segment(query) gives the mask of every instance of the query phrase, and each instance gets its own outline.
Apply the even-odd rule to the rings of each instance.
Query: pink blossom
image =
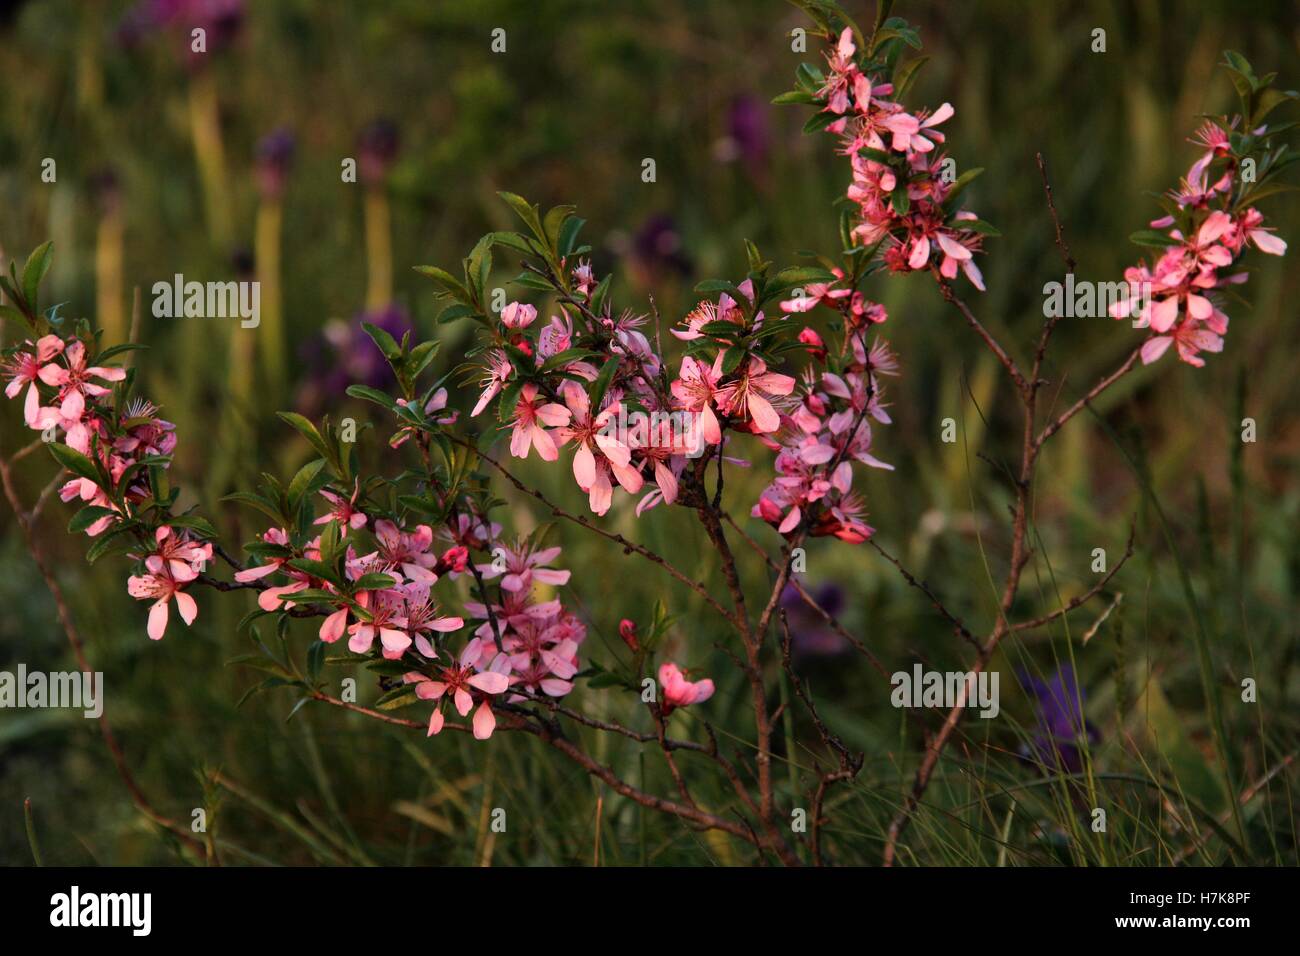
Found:
[[[512,301],[503,308],[501,314],[501,322],[508,328],[521,331],[531,325],[537,318],[537,309],[529,304]]]
[[[709,444],[720,444],[722,440],[721,427],[713,408],[718,396],[718,383],[722,377],[721,366],[723,356],[720,352],[711,366],[688,356],[683,357],[677,379],[671,383],[670,389],[678,407],[684,410],[698,413],[702,437]]]
[[[360,480],[357,479],[352,495],[347,500],[338,494],[327,489],[321,489],[320,494],[331,504],[331,510],[314,521],[316,525],[327,524],[331,521],[337,521],[342,535],[346,535],[349,529],[360,529],[365,527],[368,521],[368,516],[357,508],[357,501],[360,495]]]
[[[523,385],[516,405],[510,447],[513,457],[526,458],[532,446],[544,461],[555,461],[558,457],[558,448],[553,438],[546,430],[545,425],[553,427],[567,425],[571,417],[570,411],[561,404],[539,400],[539,390],[536,384],[528,383]]]
[[[234,577],[236,581],[247,583],[267,576],[280,570],[289,558],[286,557],[273,557],[267,564],[247,568],[235,573]],[[261,535],[262,540],[268,544],[280,547],[289,547],[289,539],[287,533],[281,528],[270,528]]]
[[[492,564],[479,565],[479,570],[484,579],[489,580],[503,574],[501,586],[505,591],[527,593],[534,581],[555,586],[563,586],[569,581],[570,571],[547,567],[562,553],[560,546],[535,550],[526,542],[521,542],[513,549],[500,547]]]
[[[505,383],[513,373],[513,366],[503,351],[497,350],[489,355],[488,362],[482,382],[483,388],[479,399],[471,413],[471,417],[475,417],[481,413],[495,396],[499,394]]]
[[[788,375],[768,372],[764,361],[751,357],[744,372],[734,381],[722,386],[716,392],[719,405],[729,413],[743,420],[752,421],[753,431],[766,433],[775,432],[780,425],[780,418],[771,401],[773,397],[790,395],[796,383],[794,378]]]
[[[592,510],[602,513],[598,508],[604,496],[599,492],[591,493],[598,480],[597,453],[616,469],[628,469],[631,453],[626,443],[612,431],[609,424],[620,407],[613,402],[593,418],[590,412],[590,401],[581,384],[567,379],[560,388],[570,414],[570,422],[556,430],[561,445],[572,442],[576,445],[572,468],[575,480],[581,489],[589,492]]]
[[[428,727],[428,736],[439,734],[443,727],[442,701],[449,694],[460,717],[466,717],[473,707],[474,691],[481,695],[481,701],[472,722],[474,736],[481,740],[490,738],[497,722],[489,704],[489,697],[503,693],[509,688],[508,659],[502,655],[493,660],[486,670],[476,670],[476,663],[482,655],[482,642],[476,637],[466,645],[456,664],[439,668],[439,676],[433,677],[417,672],[407,673],[404,677],[405,682],[416,684],[416,697],[437,702]]]
[[[5,362],[4,373],[11,378],[5,389],[6,397],[13,399],[21,390],[24,385],[28,386],[24,401],[24,420],[30,427],[35,423],[39,409],[38,381],[43,381],[42,372],[48,367],[58,369],[49,364],[65,347],[64,341],[56,335],[49,334],[39,339],[34,346],[35,352],[19,351]]]
[[[663,715],[667,716],[673,709],[705,702],[713,695],[715,688],[711,678],[696,682],[688,681],[678,666],[670,662],[666,662],[659,667],[658,676],[663,698],[661,708]]]
[[[377,519],[374,529],[375,536],[379,543],[379,557],[382,562],[399,567],[408,579],[431,584],[437,580],[437,575],[432,569],[438,560],[431,550],[433,543],[433,529],[427,524],[418,525],[413,531],[407,532],[400,529],[389,519]]]
[[[155,536],[158,552],[145,557],[146,574],[129,576],[127,588],[130,595],[138,599],[152,599],[154,603],[150,611],[147,629],[149,637],[154,640],[160,640],[166,631],[169,614],[168,602],[174,600],[179,614],[186,625],[192,624],[198,613],[197,605],[193,598],[182,590],[184,585],[196,579],[203,563],[211,559],[212,545],[195,542],[174,533],[170,527],[164,526],[157,529]]]

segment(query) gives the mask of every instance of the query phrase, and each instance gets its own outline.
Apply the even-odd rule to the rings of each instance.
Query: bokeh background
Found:
[[[380,356],[359,329],[362,319],[445,339],[439,362],[450,369],[472,339],[465,325],[436,326],[432,287],[411,266],[455,266],[485,230],[513,227],[496,189],[580,206],[598,272],[615,271],[618,304],[680,317],[699,279],[743,274],[746,237],[779,263],[837,245],[834,203],[848,179],[826,136],[802,136],[803,109],[768,105],[801,61],[788,36],[804,14],[780,1],[413,0],[348,5],[285,0],[145,0],[141,2],[0,2],[0,246],[8,259],[55,240],[47,299],[123,340],[140,289],[140,389],[160,402],[181,435],[173,476],[236,543],[261,529],[219,498],[264,471],[290,476],[309,451],[273,412],[356,417],[365,458],[379,466],[388,425],[342,392],[351,381],[386,384]],[[1116,387],[1061,434],[1041,465],[1034,527],[1043,559],[1030,568],[1020,610],[1030,616],[1089,586],[1094,547],[1117,559],[1134,517],[1138,552],[1106,598],[1055,629],[1027,634],[1000,653],[1003,718],[971,723],[944,763],[902,859],[933,863],[1158,863],[1226,861],[1231,843],[1210,828],[1245,791],[1246,836],[1232,859],[1295,864],[1297,535],[1300,378],[1294,375],[1300,281],[1290,259],[1256,256],[1223,353],[1199,371],[1165,360]],[[197,626],[150,643],[118,559],[88,567],[57,500],[42,513],[41,532],[108,689],[108,710],[138,780],[162,811],[181,819],[204,807],[229,863],[743,863],[743,848],[646,815],[530,740],[434,740],[319,707],[273,692],[239,700],[264,675],[226,663],[252,647],[236,626],[252,598],[203,593]],[[1231,111],[1236,97],[1216,61],[1232,47],[1288,88],[1300,84],[1296,2],[1018,2],[899,3],[932,56],[908,97],[915,104],[954,103],[947,144],[961,167],[984,166],[968,204],[1003,231],[982,262],[989,292],[968,297],[992,331],[1023,356],[1041,320],[1042,285],[1062,272],[1033,155],[1044,152],[1080,278],[1111,281],[1143,252],[1125,239],[1158,213],[1147,192],[1169,189],[1191,164],[1198,113]],[[929,283],[914,277],[874,285],[906,374],[888,390],[895,425],[877,430],[876,453],[899,469],[862,476],[878,538],[979,631],[991,621],[1006,552],[1008,488],[997,465],[1015,453],[1017,411],[996,367]],[[176,849],[135,811],[92,722],[63,711],[0,711],[0,864],[31,862],[21,803],[29,797],[46,862],[132,864],[177,862]],[[915,724],[889,705],[887,684],[835,634],[792,608],[797,660],[836,732],[868,758],[861,777],[833,798],[827,849],[837,862],[876,861],[882,832],[924,744]],[[742,754],[749,722],[738,676],[714,646],[725,637],[690,592],[569,529],[556,529],[595,659],[616,654],[619,618],[647,619],[657,599],[680,615],[669,643],[676,657],[719,678],[706,714]],[[962,669],[965,649],[919,594],[870,549],[815,541],[805,579],[890,666]],[[76,665],[8,509],[0,517],[0,668],[71,669]],[[199,281],[257,277],[263,284],[263,329],[232,337],[230,321],[152,318],[149,287],[178,273]],[[1049,375],[1070,398],[1124,358],[1137,333],[1105,318],[1064,321]],[[698,528],[661,508],[637,522],[626,504],[606,517],[610,527],[674,554],[703,581],[718,577]],[[1033,758],[1048,726],[1080,739],[1110,815],[1109,839],[1090,839],[1081,789]],[[1228,776],[1215,760],[1192,636],[1194,617],[1210,622],[1213,668],[1234,758]],[[808,806],[816,736],[793,714],[781,733],[783,807]],[[668,784],[655,753],[596,738],[586,744],[630,779]],[[743,519],[771,465],[755,445],[756,469],[727,480],[728,507]],[[1295,249],[1300,239],[1295,198],[1279,194],[1264,210]],[[523,469],[549,496],[581,505],[566,472]],[[28,442],[15,402],[0,410],[0,454]],[[36,454],[17,475],[29,502],[49,480],[52,464]],[[645,721],[609,692],[578,691],[583,707]],[[1165,542],[1132,465],[1147,473],[1174,530]],[[1086,731],[1060,706],[1074,675],[1084,700]],[[540,521],[527,501],[512,498],[505,519],[525,531]],[[1084,645],[1080,638],[1119,591],[1124,598]],[[508,808],[507,834],[485,826],[492,807]],[[943,417],[959,421],[959,443],[938,441]],[[190,53],[190,29],[207,29],[207,53]],[[748,554],[747,583],[757,591],[767,577]],[[1198,608],[1179,589],[1179,564],[1192,578]],[[1240,441],[1241,418],[1257,421],[1258,441]],[[1246,677],[1258,681],[1258,704],[1240,701]],[[341,182],[343,159],[358,160],[358,182]],[[1107,52],[1090,52],[1094,28],[1106,29]],[[641,181],[644,158],[656,160],[657,182]],[[506,30],[506,53],[489,48],[496,27]],[[41,181],[44,159],[56,160],[57,181]],[[701,735],[698,719],[683,715],[681,733]],[[496,283],[515,274],[499,256]],[[725,812],[721,789],[703,799]],[[211,785],[217,771],[240,792]]]

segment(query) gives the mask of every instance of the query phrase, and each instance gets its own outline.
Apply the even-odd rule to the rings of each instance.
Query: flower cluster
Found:
[[[548,566],[560,555],[559,547],[537,550],[526,540],[509,549],[495,544],[500,526],[459,512],[438,533],[430,523],[406,524],[389,517],[376,517],[358,483],[349,497],[325,487],[319,491],[329,509],[314,522],[326,528],[296,548],[287,530],[272,526],[247,548],[262,562],[235,573],[236,581],[259,588],[258,606],[267,613],[287,613],[305,605],[305,613],[324,616],[317,633],[322,643],[333,644],[346,637],[349,652],[373,659],[399,662],[403,683],[411,686],[416,699],[436,702],[428,733],[437,735],[445,725],[444,704],[449,701],[463,718],[476,706],[471,728],[477,738],[487,739],[497,724],[490,700],[515,688],[506,701],[540,694],[558,698],[570,692],[586,627],[556,600],[534,600],[533,585],[563,586],[570,572]],[[465,601],[465,612],[482,623],[457,651],[449,646],[466,628],[466,619],[446,611],[433,592],[439,581],[457,579],[471,571],[485,596],[491,581],[497,592],[491,603]],[[488,551],[492,561],[471,566],[471,551]]]
[[[147,633],[152,640],[163,638],[169,619],[169,602],[174,601],[184,623],[189,627],[197,617],[198,609],[194,598],[183,590],[184,586],[194,581],[213,559],[213,544],[196,541],[185,532],[179,532],[164,524],[156,529],[153,552],[139,558],[144,563],[144,573],[128,577],[128,593],[136,599],[153,601],[148,620]]]
[[[1132,318],[1134,326],[1152,330],[1140,351],[1145,365],[1158,360],[1173,345],[1182,361],[1198,368],[1205,365],[1201,352],[1220,353],[1230,318],[1221,310],[1226,288],[1245,282],[1249,276],[1244,271],[1230,272],[1250,246],[1270,255],[1283,255],[1288,245],[1263,225],[1264,217],[1251,202],[1252,179],[1243,179],[1242,170],[1250,145],[1264,139],[1269,129],[1258,125],[1246,138],[1234,132],[1242,123],[1241,116],[1226,121],[1206,120],[1192,141],[1202,149],[1179,188],[1168,193],[1167,214],[1149,223],[1155,232],[1139,234],[1134,239],[1165,248],[1150,268],[1143,262],[1124,271],[1130,294],[1109,308],[1115,319]]]
[[[883,243],[882,256],[891,271],[906,272],[936,268],[945,279],[955,279],[959,269],[976,288],[984,290],[983,277],[973,258],[982,249],[982,235],[993,231],[972,212],[955,209],[955,201],[968,180],[951,174],[956,165],[936,148],[945,141],[937,127],[955,114],[952,105],[945,103],[932,113],[924,109],[911,112],[893,98],[895,84],[875,78],[873,64],[863,64],[850,29],[846,27],[827,56],[828,71],[815,97],[823,106],[825,129],[841,138],[841,152],[851,160],[852,182],[846,195],[857,206],[859,217],[851,232],[855,241],[871,248]]]
[[[832,535],[850,543],[861,543],[874,532],[862,519],[865,509],[861,497],[852,490],[852,460],[891,471],[892,466],[871,455],[872,437],[871,420],[886,424],[890,422],[878,376],[898,374],[898,363],[886,344],[879,341],[868,351],[857,336],[851,338],[841,371],[818,370],[819,362],[810,367],[801,386],[799,405],[781,418],[781,430],[768,442],[777,452],[774,477],[750,512],[789,537],[809,518],[808,532],[814,536]]]
[[[120,407],[113,386],[127,379],[126,370],[105,364],[109,351],[92,360],[87,349],[94,339],[50,332],[34,340],[28,339],[6,351],[3,367],[8,381],[4,392],[11,400],[22,393],[24,422],[43,437],[72,476],[58,488],[64,502],[80,501],[84,506],[72,523],[91,537],[134,538],[144,552],[131,551],[141,573],[128,576],[127,591],[136,599],[153,601],[146,631],[155,641],[164,635],[172,601],[187,626],[197,617],[197,603],[185,590],[211,562],[214,549],[180,525],[187,519],[167,516],[166,509],[151,508],[157,497],[150,469],[167,470],[177,442],[173,424],[162,419],[156,406],[139,397]]]

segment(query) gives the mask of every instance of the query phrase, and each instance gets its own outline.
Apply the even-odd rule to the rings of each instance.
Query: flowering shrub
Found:
[[[1155,362],[1174,344],[1181,360],[1196,367],[1205,365],[1200,352],[1221,352],[1229,320],[1221,304],[1230,287],[1247,281],[1247,272],[1219,273],[1234,266],[1251,246],[1269,255],[1284,255],[1288,244],[1263,225],[1264,217],[1253,204],[1281,189],[1275,177],[1296,158],[1275,147],[1272,130],[1263,120],[1289,97],[1256,76],[1248,63],[1238,54],[1228,52],[1225,63],[1241,96],[1242,113],[1206,119],[1192,140],[1202,151],[1178,187],[1160,200],[1167,214],[1150,222],[1151,229],[1134,234],[1134,241],[1163,250],[1151,268],[1142,262],[1124,273],[1132,289],[1146,289],[1110,307],[1114,318],[1133,317],[1135,326],[1153,331],[1141,349],[1144,364]]]
[[[285,482],[268,475],[258,490],[230,495],[269,522],[240,561],[225,551],[212,524],[194,511],[178,512],[168,473],[177,435],[149,401],[132,397],[135,373],[118,365],[132,345],[105,346],[90,326],[39,308],[38,288],[51,260],[47,243],[4,282],[5,312],[28,336],[5,352],[8,398],[22,397],[24,422],[43,436],[68,479],[59,497],[82,502],[69,527],[93,538],[88,559],[122,553],[135,564],[126,589],[149,606],[147,634],[161,640],[173,605],[185,626],[197,617],[196,587],[257,592],[247,625],[269,615],[283,635],[294,617],[319,619],[304,671],[268,655],[256,663],[274,674],[267,684],[384,719],[397,708],[433,705],[419,722],[431,736],[453,727],[487,740],[498,727],[534,734],[629,796],[700,825],[728,832],[789,863],[801,853],[775,826],[770,765],[772,722],[762,668],[798,547],[809,537],[826,536],[856,546],[874,535],[856,480],[861,468],[891,469],[877,454],[873,426],[891,423],[883,380],[901,374],[901,362],[879,334],[889,316],[862,290],[881,274],[926,272],[1003,363],[1028,411],[1009,574],[999,622],[980,642],[927,591],[927,595],[979,649],[975,671],[984,667],[1006,633],[1052,620],[1008,621],[1025,561],[1026,492],[1043,442],[1135,363],[1155,361],[1172,343],[1191,365],[1221,348],[1228,321],[1218,295],[1246,275],[1224,273],[1252,246],[1272,255],[1286,251],[1256,208],[1287,161],[1274,149],[1264,118],[1282,99],[1235,54],[1228,61],[1245,99],[1241,117],[1209,119],[1196,136],[1202,153],[1141,242],[1163,249],[1154,266],[1136,265],[1126,276],[1153,289],[1151,302],[1127,299],[1112,311],[1152,333],[1125,366],[1039,430],[1036,404],[1050,321],[1028,374],[987,332],[951,288],[958,279],[985,290],[976,258],[998,231],[959,203],[979,169],[955,175],[944,132],[954,108],[911,107],[905,97],[921,60],[903,58],[920,43],[904,20],[883,17],[866,36],[833,2],[804,3],[828,42],[824,69],[805,63],[781,102],[813,106],[807,130],[829,132],[849,164],[841,253],[779,270],[749,243],[745,277],[699,283],[699,303],[670,328],[665,350],[661,316],[614,304],[610,277],[596,274],[573,206],[540,207],[503,192],[522,228],[483,236],[456,272],[422,265],[445,306],[438,321],[476,323],[479,339],[453,376],[478,383],[478,397],[466,417],[453,410],[451,375],[429,380],[440,340],[416,341],[368,323],[365,328],[391,367],[397,395],[356,383],[347,390],[390,415],[393,475],[359,474],[355,447],[336,426],[284,411],[280,417],[310,444],[316,456]],[[716,685],[657,653],[671,620],[663,608],[652,621],[619,624],[631,660],[608,668],[583,655],[587,626],[565,602],[561,549],[539,534],[506,542],[490,483],[496,472],[550,508],[553,514],[658,565],[734,627],[741,652],[733,658],[753,692],[757,752],[753,797],[722,750],[668,737],[666,723],[681,708],[703,708]],[[729,605],[654,551],[552,504],[489,452],[495,438],[508,436],[509,456],[567,467],[596,519],[628,503],[638,517],[663,504],[693,511],[711,542],[727,579]],[[635,789],[565,739],[557,717],[642,740],[637,732],[562,704],[580,680],[643,694],[682,800],[655,797]],[[725,531],[724,476],[728,467],[758,467],[771,481],[744,509],[774,529],[779,558],[749,538],[773,572],[773,590],[752,614]],[[733,783],[751,819],[739,823],[696,806],[673,761],[678,749],[697,750]],[[818,791],[810,853],[820,863],[818,836],[826,787],[855,775],[863,762],[826,727],[790,663],[788,632],[782,663],[835,761]],[[385,691],[371,709],[329,696],[319,675],[324,664],[361,665],[378,676]],[[957,709],[933,744],[891,835],[887,860],[958,718]],[[497,256],[519,261],[518,298],[495,311],[488,279]],[[231,567],[231,581],[213,574],[217,557]]]

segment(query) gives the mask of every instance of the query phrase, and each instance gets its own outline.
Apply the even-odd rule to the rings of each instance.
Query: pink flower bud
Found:
[[[501,321],[507,328],[524,330],[537,319],[537,309],[531,305],[515,301],[506,305],[501,314]]]

